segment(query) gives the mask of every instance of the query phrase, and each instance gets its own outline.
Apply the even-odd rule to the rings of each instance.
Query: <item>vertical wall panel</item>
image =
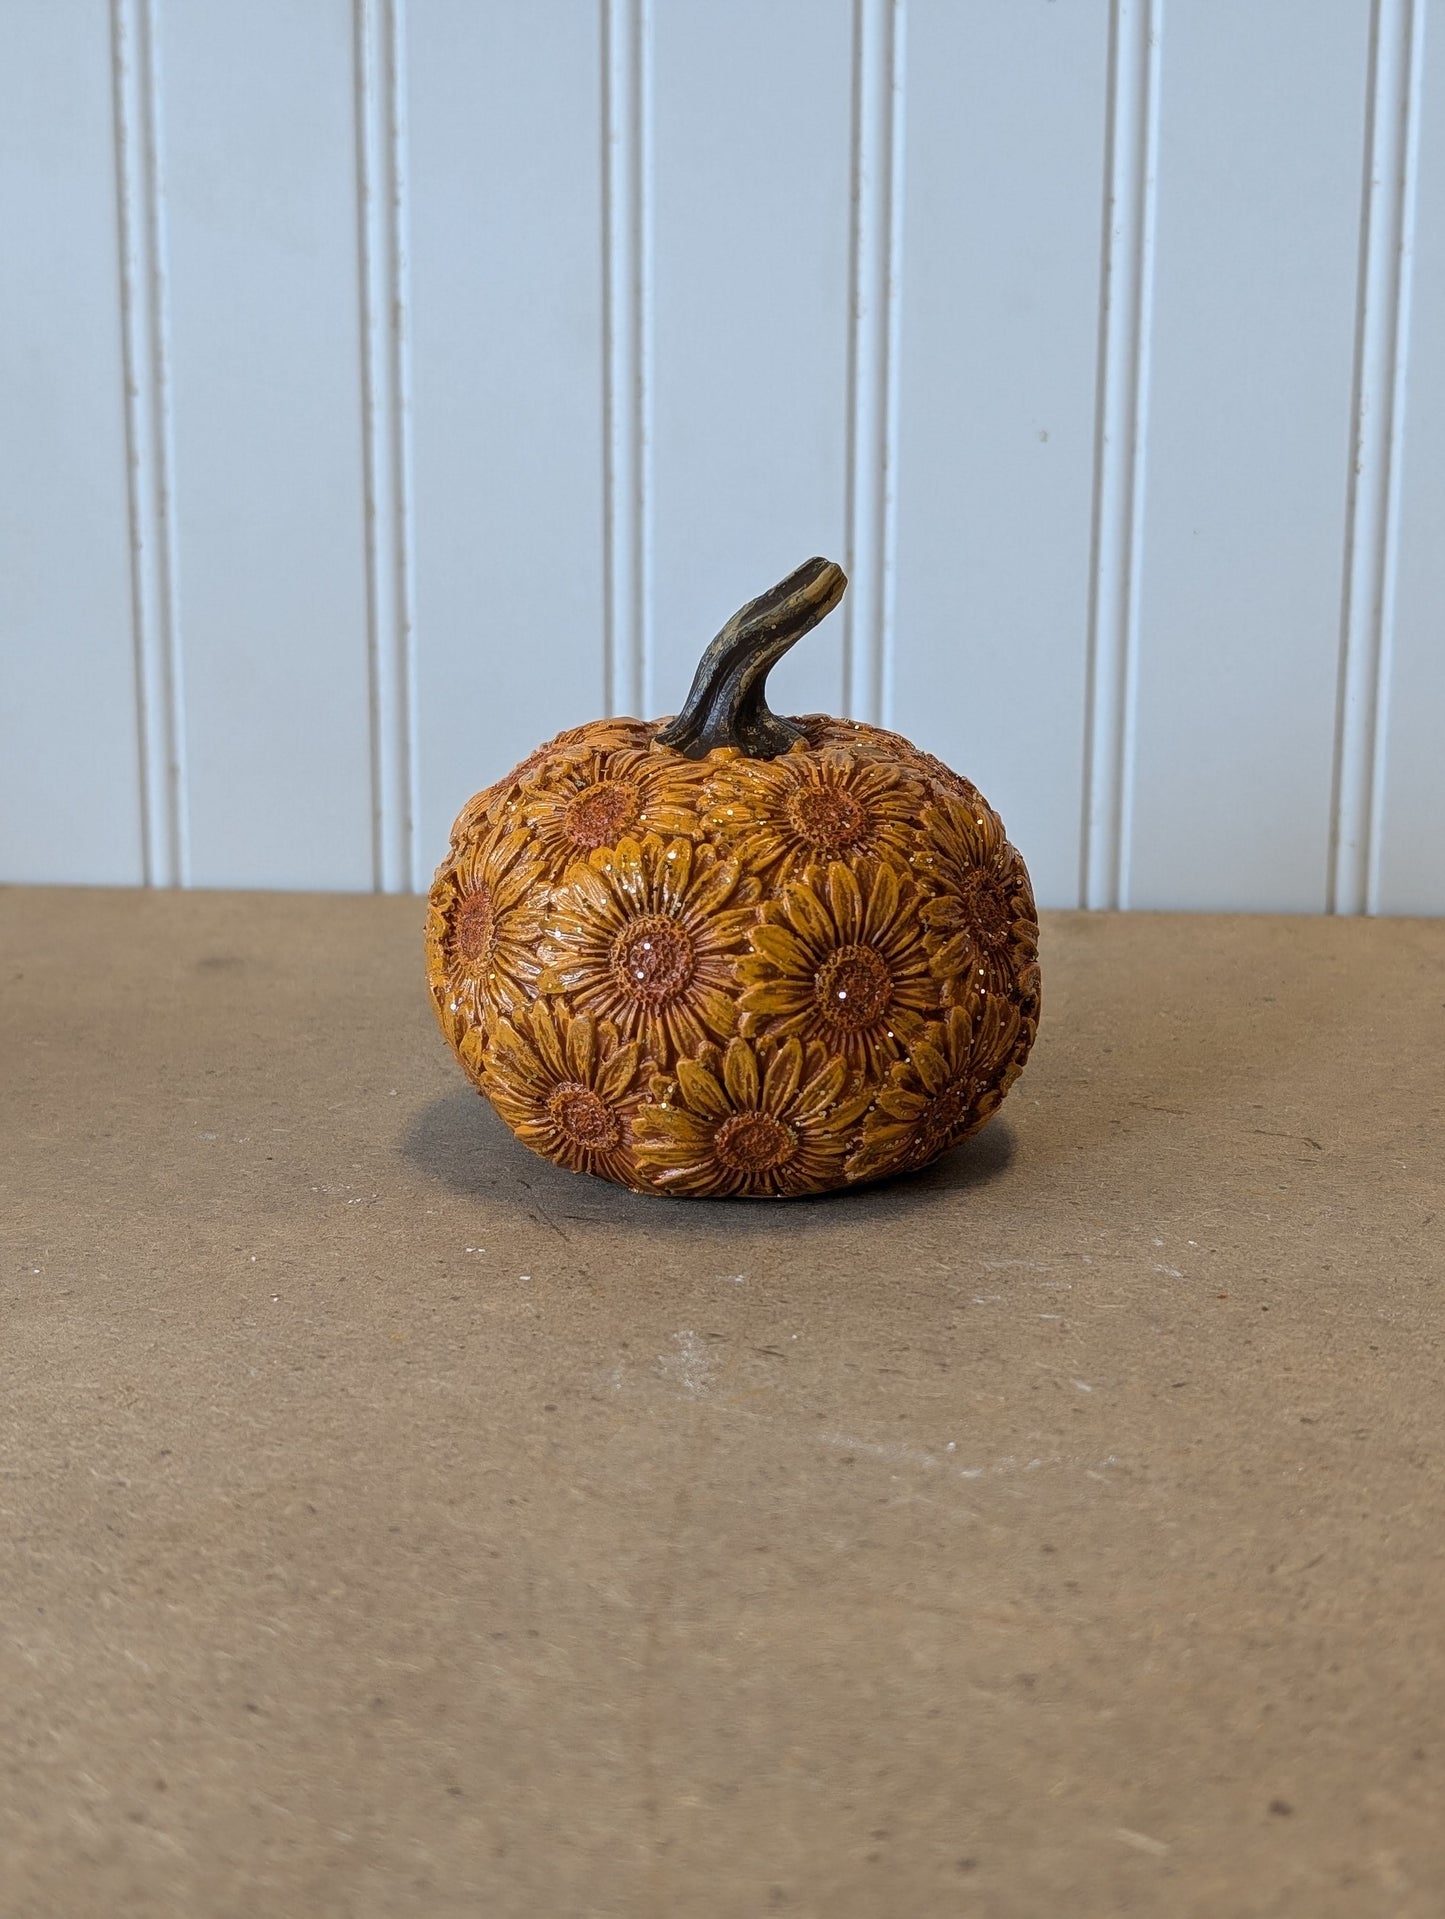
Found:
[[[976,779],[1025,851],[1041,900],[1078,904],[1083,749],[1108,40],[1106,1],[998,0],[963,8],[947,0],[909,0],[907,39],[896,610],[891,723]]]
[[[1387,633],[1378,791],[1374,908],[1385,913],[1445,913],[1445,566],[1445,249],[1445,17],[1436,3],[1423,20],[1422,64],[1418,77],[1416,180],[1411,259],[1407,285],[1405,365],[1401,391],[1405,404],[1395,430],[1402,435],[1393,633]]]
[[[166,2],[160,38],[166,125],[180,631],[184,656],[192,877],[198,885],[371,887],[373,870],[358,259],[356,84],[352,11],[346,0],[250,0],[245,8]]]
[[[412,0],[409,16],[413,449],[422,857],[428,871],[445,849],[448,827],[463,801],[553,732],[604,711],[602,526],[603,444],[601,33],[596,6],[555,0],[519,7],[504,0],[463,7],[442,0]]]
[[[1398,525],[1400,376],[1404,369],[1404,283],[1408,275],[1408,151],[1414,143],[1412,0],[1376,0],[1372,40],[1368,176],[1362,223],[1359,305],[1336,738],[1329,911],[1362,914],[1371,904],[1377,777],[1382,770],[1379,690],[1386,661]]]
[[[1165,5],[1138,671],[1125,805],[1124,904],[1319,911],[1326,903],[1350,442],[1371,9],[1359,0],[1212,0],[1212,5]]]
[[[651,711],[674,711],[685,694],[701,649],[734,609],[815,552],[840,559],[845,551],[853,9],[839,0],[662,0],[653,8],[651,271],[653,299],[649,377],[652,430],[651,653],[643,701]],[[837,616],[780,664],[769,684],[781,711],[842,709],[841,622]]]
[[[368,592],[375,879],[380,891],[411,891],[424,879],[416,833],[418,808],[415,721],[414,531],[410,465],[409,218],[405,0],[356,0],[360,102],[358,132],[360,187]]]
[[[7,7],[0,64],[0,257],[5,263],[5,291],[0,303],[0,880],[137,883],[143,876],[138,717],[135,698],[115,129],[109,15],[105,0],[74,0],[66,6]]]

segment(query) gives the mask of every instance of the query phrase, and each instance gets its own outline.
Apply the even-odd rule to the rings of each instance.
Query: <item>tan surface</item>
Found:
[[[416,901],[0,892],[0,1264],[5,1328],[0,1416],[0,1910],[10,1919],[82,1915],[827,1915],[1436,1915],[1445,1909],[1445,1392],[1440,1371],[1445,924],[1056,918],[1046,928],[1044,1030],[1005,1116],[950,1162],[910,1183],[822,1201],[748,1206],[647,1201],[554,1171],[514,1146],[456,1075],[425,1005]]]

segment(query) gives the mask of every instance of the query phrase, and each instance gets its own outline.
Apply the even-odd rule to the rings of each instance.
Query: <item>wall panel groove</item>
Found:
[[[851,587],[843,603],[843,668],[845,709],[851,716],[877,723],[883,719],[889,686],[895,592],[896,504],[898,444],[898,364],[901,297],[904,174],[903,163],[906,10],[904,0],[854,0],[851,291],[849,341],[849,430],[847,452],[848,543],[845,561]]]
[[[1090,587],[1080,904],[1093,908],[1117,908],[1127,903],[1140,581],[1143,548],[1160,80],[1164,0],[1114,0],[1111,10],[1105,201]]]
[[[413,890],[424,882],[418,825],[413,586],[414,568],[410,472],[409,284],[405,48],[405,0],[356,0],[359,165],[366,541],[370,685],[373,845],[376,889],[386,892]]]
[[[1374,909],[1377,896],[1379,796],[1385,776],[1381,686],[1388,664],[1398,545],[1398,508],[1404,415],[1409,264],[1413,238],[1413,159],[1418,149],[1420,47],[1424,0],[1376,0],[1373,14],[1359,278],[1334,769],[1329,910],[1350,915]]]
[[[609,712],[650,715],[654,700],[651,644],[651,179],[651,0],[602,0],[604,24],[604,223],[606,247],[604,272],[606,500],[606,687]]]
[[[112,0],[111,14],[121,272],[121,318],[125,376],[132,595],[140,760],[140,796],[146,881],[155,886],[186,885],[189,876],[182,677],[175,582],[174,467],[169,367],[161,97],[154,0]]]
[[[1445,913],[1445,754],[1440,750],[1445,699],[1445,542],[1440,533],[1445,523],[1445,32],[1439,0],[1414,0],[1399,331],[1396,367],[1394,453],[1399,479],[1391,484],[1392,549],[1387,575],[1388,597],[1382,623],[1372,835],[1370,911],[1401,914]]]

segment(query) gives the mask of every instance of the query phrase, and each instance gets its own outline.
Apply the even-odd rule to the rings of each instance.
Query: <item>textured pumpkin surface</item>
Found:
[[[920,1167],[976,1130],[995,1111],[1022,1067],[1036,1032],[1040,1000],[1036,914],[1026,866],[974,786],[891,731],[817,716],[800,721],[806,739],[772,760],[721,747],[696,760],[654,742],[660,723],[607,720],[560,734],[464,807],[430,893],[426,940],[429,983],[441,1029],[467,1072],[521,1140],[555,1163],[653,1193],[785,1197]]]

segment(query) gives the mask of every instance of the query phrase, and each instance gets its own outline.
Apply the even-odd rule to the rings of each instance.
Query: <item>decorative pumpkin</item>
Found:
[[[837,564],[814,558],[730,619],[704,655],[683,711],[670,723],[607,719],[559,734],[464,807],[430,893],[425,952],[431,992],[442,1030],[469,1075],[520,1139],[554,1163],[654,1194],[757,1197],[808,1194],[922,1166],[978,1129],[997,1108],[1023,1065],[1036,1032],[1040,1001],[1036,914],[1027,870],[996,815],[969,782],[891,731],[815,715],[791,722],[770,712],[763,697],[769,668],[840,601],[847,581]]]

